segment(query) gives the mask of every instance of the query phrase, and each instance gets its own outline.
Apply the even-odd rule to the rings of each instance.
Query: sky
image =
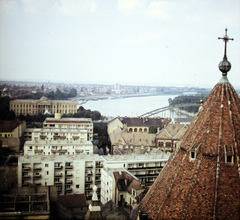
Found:
[[[240,87],[240,0],[163,0],[36,0],[0,0],[0,80],[13,80],[49,82],[83,83],[143,85],[162,86],[185,86],[212,87],[220,80],[221,74],[217,67],[223,57],[224,47],[223,41],[217,39],[225,34],[225,28],[228,27],[228,36],[235,39],[227,44],[227,56],[232,65],[232,69],[228,74],[228,79],[234,87]]]

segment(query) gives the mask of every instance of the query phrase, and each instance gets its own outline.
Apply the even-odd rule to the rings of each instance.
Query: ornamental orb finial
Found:
[[[218,66],[220,71],[221,71],[223,76],[226,76],[228,71],[230,71],[231,67],[231,63],[228,61],[227,57],[226,53],[227,55],[227,42],[230,40],[234,40],[233,38],[229,38],[227,34],[227,27],[225,30],[225,35],[221,38],[222,37],[218,37],[218,39],[222,39],[223,40],[225,44],[224,51],[224,55],[223,59],[219,64]]]

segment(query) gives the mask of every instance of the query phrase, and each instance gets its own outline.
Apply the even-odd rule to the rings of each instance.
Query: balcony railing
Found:
[[[55,172],[54,177],[62,177],[62,173],[56,173]]]
[[[31,168],[26,166],[21,168],[23,169],[21,170],[26,171],[30,171],[31,169]]]
[[[33,177],[34,179],[38,179],[41,178],[41,174],[39,175],[34,175]]]
[[[63,168],[63,166],[55,166],[54,169],[59,169],[59,170]]]
[[[71,180],[70,181],[66,181],[65,184],[66,185],[70,185],[74,182]]]
[[[22,179],[29,179],[30,177],[30,175],[26,175],[22,176]]]
[[[67,165],[66,164],[65,169],[73,169],[73,165]]]
[[[61,185],[63,183],[60,181],[56,181],[55,180],[54,185]]]
[[[72,177],[74,175],[72,173],[69,173],[65,174],[65,177]]]
[[[36,171],[41,171],[43,169],[40,167],[34,167],[33,170]]]
[[[65,191],[68,192],[72,192],[72,188],[66,188]]]

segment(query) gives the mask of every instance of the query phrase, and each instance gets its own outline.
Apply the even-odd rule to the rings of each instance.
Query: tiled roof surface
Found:
[[[129,127],[133,126],[136,127],[145,127],[156,126],[160,126],[164,124],[167,124],[171,122],[171,119],[169,118],[163,118],[157,117],[159,118],[149,117],[150,118],[144,117],[119,117],[119,120],[123,123],[121,124],[125,124]],[[109,122],[108,123],[112,122],[113,121],[117,119],[115,118]]]
[[[113,173],[117,187],[119,191],[128,191],[131,195],[132,193],[132,188],[134,187],[138,188],[140,187],[141,189],[141,185],[140,181],[136,179],[132,176],[127,173],[128,172],[122,171],[121,174],[118,172],[113,172]],[[125,182],[126,179],[126,184]]]
[[[0,121],[0,132],[11,132],[15,130],[13,129],[16,129],[19,125],[23,123],[22,121]]]
[[[125,131],[118,127],[118,128],[113,131],[109,136],[110,140],[112,145],[125,145],[142,146],[155,146],[155,140],[156,134],[143,133],[133,132],[129,132]]]
[[[138,208],[144,213],[149,213],[149,219],[227,219],[240,219],[240,152],[240,100],[234,89],[230,83],[220,83],[215,86],[199,112],[184,135],[184,137],[179,150],[174,151],[167,163],[142,201]],[[234,162],[225,162],[225,151],[227,156],[231,156],[231,149],[233,149],[234,155]],[[196,159],[190,159],[190,151],[197,152]]]
[[[167,126],[160,130],[160,132],[158,133],[156,138],[161,139],[181,139],[186,131],[188,127],[188,125],[177,123],[173,124],[168,124]]]

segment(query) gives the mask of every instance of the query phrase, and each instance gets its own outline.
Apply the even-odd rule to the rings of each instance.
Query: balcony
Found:
[[[35,154],[38,153],[42,153],[44,151],[42,150],[36,150],[38,149],[34,150]]]
[[[59,193],[63,192],[62,191],[62,188],[58,188],[57,191]]]
[[[72,188],[67,188],[66,187],[65,192],[72,192]]]
[[[86,173],[86,176],[92,176],[94,174],[90,173]]]
[[[70,181],[66,181],[65,184],[66,185],[71,185],[73,183],[72,180],[68,180]]]
[[[72,177],[74,175],[72,173],[69,173],[65,174],[65,177]]]
[[[62,166],[55,166],[54,169],[59,170],[60,170],[64,167]]]
[[[39,182],[35,182],[37,183],[32,183],[37,186],[41,186],[41,183]]]
[[[92,187],[86,188],[85,186],[85,191],[92,191]]]
[[[60,181],[54,181],[54,185],[62,185],[62,182]]]
[[[85,183],[92,183],[92,180],[85,180]]]
[[[100,173],[96,173],[96,176],[100,176],[102,174]]]
[[[32,169],[30,167],[26,166],[22,167],[22,170],[25,171],[30,171]]]
[[[30,179],[30,175],[25,175],[21,177],[23,178],[21,179]]]
[[[67,165],[66,164],[65,169],[73,169],[73,165]]]
[[[34,175],[33,178],[36,179],[40,179],[41,178],[41,174],[37,175]]]
[[[55,172],[54,177],[62,177],[62,173],[56,173]]]
[[[33,170],[36,171],[41,171],[43,169],[40,167],[34,167]]]
[[[91,168],[92,170],[93,166],[94,165],[87,165],[86,168]]]

